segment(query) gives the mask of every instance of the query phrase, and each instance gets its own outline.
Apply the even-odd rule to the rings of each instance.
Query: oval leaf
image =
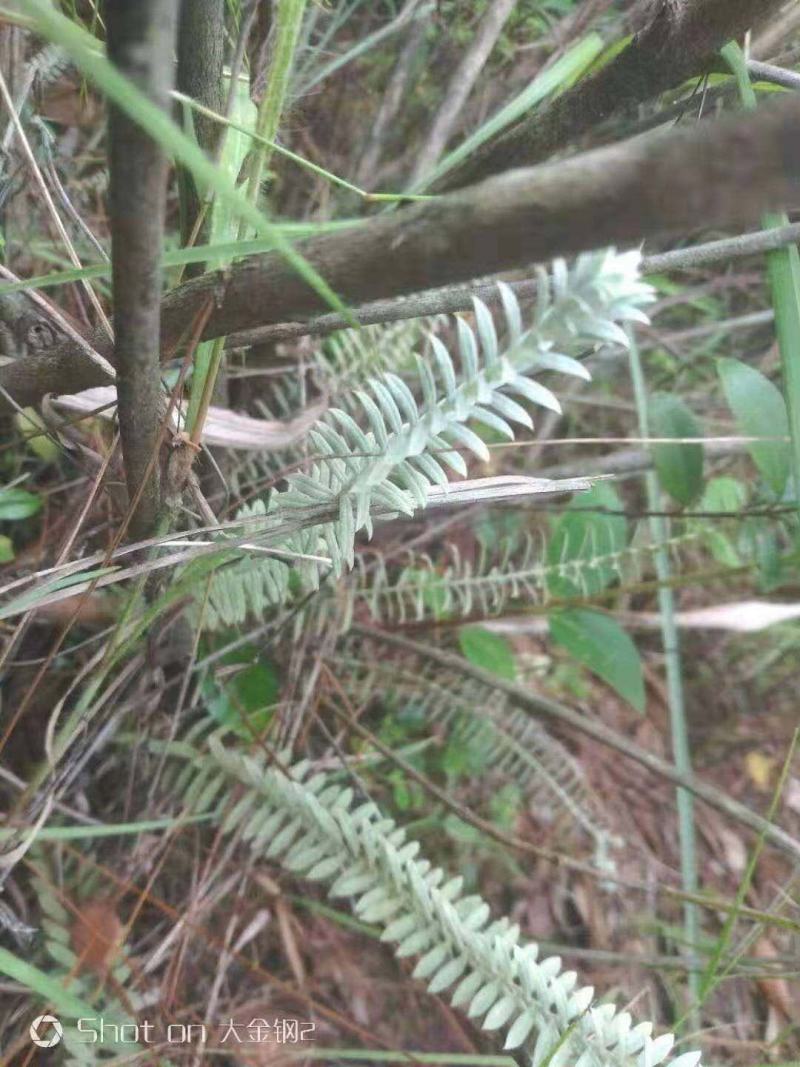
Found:
[[[480,626],[467,626],[459,629],[459,646],[465,658],[479,667],[508,680],[514,680],[516,676],[516,666],[514,654],[507,641],[502,637]]]
[[[41,509],[42,503],[39,497],[22,489],[14,488],[0,490],[0,521],[16,521],[28,518],[35,514]]]
[[[779,389],[759,371],[735,359],[717,359],[717,368],[727,401],[741,433],[749,437],[788,438],[789,425],[785,402]],[[747,444],[748,451],[766,482],[777,496],[783,495],[790,469],[790,451],[787,441],[767,440]]]
[[[631,638],[612,617],[601,613],[582,609],[554,613],[550,619],[549,628],[552,639],[563,647],[577,660],[607,683],[621,696],[639,711],[643,713],[645,705],[645,693],[642,666],[638,650]]]
[[[652,446],[651,451],[659,480],[664,490],[679,504],[688,505],[698,497],[703,487],[703,471],[704,453],[702,444],[660,444]],[[650,428],[652,436],[660,438],[685,438],[702,436],[700,429],[691,411],[679,397],[667,394],[654,394],[649,403]]]

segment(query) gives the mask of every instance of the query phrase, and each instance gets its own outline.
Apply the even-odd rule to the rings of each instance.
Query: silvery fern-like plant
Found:
[[[611,851],[623,844],[606,826],[606,812],[590,787],[582,768],[563,743],[551,735],[543,724],[512,705],[503,693],[458,674],[429,669],[415,661],[411,664],[381,661],[360,639],[341,642],[334,657],[342,679],[341,683],[353,706],[366,707],[379,693],[383,703],[399,698],[421,710],[428,725],[438,724],[466,743],[475,744],[492,773],[520,788],[529,808],[539,815],[546,811],[563,813],[595,841],[595,867],[612,872],[616,869]]]
[[[548,370],[589,378],[586,368],[569,353],[600,343],[628,344],[621,322],[647,321],[642,308],[653,299],[652,289],[638,277],[638,252],[618,254],[610,250],[580,256],[571,266],[556,260],[550,274],[539,269],[537,299],[530,326],[523,325],[522,310],[511,288],[499,283],[504,322],[502,344],[491,313],[482,301],[474,299],[475,329],[463,318],[456,319],[459,368],[440,337],[430,336],[431,361],[415,356],[416,374],[423,401],[420,405],[406,382],[393,372],[377,376],[354,394],[364,418],[364,428],[348,410],[331,408],[308,435],[315,458],[307,469],[288,476],[285,489],[272,495],[260,523],[248,526],[248,533],[267,538],[288,523],[298,531],[279,542],[283,551],[298,558],[297,570],[306,589],[317,588],[322,568],[316,561],[301,558],[326,553],[335,576],[353,565],[356,535],[363,529],[371,536],[375,515],[410,515],[426,506],[431,488],[448,484],[448,469],[463,477],[468,471],[462,448],[485,461],[490,457],[486,444],[469,424],[479,423],[513,441],[515,424],[531,429],[533,422],[526,404],[560,411],[557,397],[535,377]],[[208,600],[211,617],[233,622],[244,620],[249,606],[230,585],[231,567],[211,584]],[[289,585],[277,572],[288,565],[270,559],[268,581],[255,584],[265,594],[261,607],[279,606]],[[226,611],[217,611],[217,601],[230,593]],[[245,567],[253,573],[258,566],[249,560]]]
[[[195,772],[185,798],[188,807],[217,813],[224,831],[240,833],[251,849],[281,863],[288,872],[311,881],[330,883],[330,896],[350,898],[359,920],[380,926],[382,940],[393,945],[397,957],[419,957],[413,975],[426,982],[430,993],[450,993],[451,1002],[488,1031],[506,1031],[505,1049],[516,1050],[517,1063],[555,1067],[697,1067],[701,1054],[692,1052],[668,1060],[675,1040],[670,1033],[653,1038],[651,1022],[634,1025],[630,1015],[609,1003],[596,1003],[592,987],[578,987],[576,972],[563,971],[559,957],[540,959],[538,945],[521,940],[519,928],[506,919],[492,920],[488,904],[478,895],[462,895],[462,878],[451,878],[419,856],[420,846],[369,800],[354,803],[353,790],[314,770],[308,759],[286,770],[280,757],[271,768],[263,755],[249,756],[227,749],[217,737],[209,739],[208,754],[194,753]],[[231,807],[228,803],[231,779],[245,787],[242,797]]]
[[[650,543],[626,545],[616,550],[585,546],[588,550],[556,562],[547,562],[547,542],[543,535],[536,537],[525,535],[488,547],[481,544],[475,562],[462,558],[455,545],[448,546],[449,560],[443,563],[424,554],[410,555],[408,565],[393,574],[378,554],[358,558],[348,593],[348,623],[357,605],[363,605],[377,622],[401,624],[428,619],[467,619],[473,615],[483,617],[500,615],[515,603],[540,606],[550,601],[553,582],[566,579],[583,595],[589,595],[588,577],[599,568],[619,581],[626,574],[639,576],[657,547]],[[668,548],[673,549],[698,541],[698,533],[672,536]]]
[[[459,445],[488,462],[489,448],[467,423],[479,422],[513,441],[512,422],[532,429],[531,414],[514,397],[560,412],[559,400],[534,377],[547,369],[588,378],[585,368],[561,349],[602,341],[627,342],[619,322],[647,320],[640,307],[652,298],[652,289],[638,279],[638,253],[601,252],[580,257],[572,268],[557,260],[551,276],[540,271],[537,306],[531,326],[524,329],[520,306],[509,286],[498,284],[507,328],[507,343],[501,348],[491,313],[482,301],[473,300],[477,332],[462,318],[456,318],[461,374],[443,342],[435,335],[430,338],[434,365],[417,356],[415,368],[424,403],[420,407],[405,381],[391,372],[371,380],[366,388],[356,393],[370,428],[364,431],[352,416],[333,408],[309,435],[319,458],[308,472],[290,476],[286,491],[273,497],[276,514],[328,505],[337,516],[322,529],[336,573],[353,563],[354,534],[363,529],[371,533],[373,508],[410,515],[426,505],[430,486],[447,484],[446,466],[462,477],[468,472],[463,455],[448,446]]]

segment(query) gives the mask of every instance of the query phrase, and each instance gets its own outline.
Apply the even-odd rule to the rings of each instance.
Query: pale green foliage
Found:
[[[392,576],[380,556],[358,558],[353,581],[349,586],[349,618],[357,604],[366,605],[375,621],[401,624],[428,619],[483,617],[500,615],[514,602],[540,606],[550,603],[555,582],[566,579],[582,596],[591,596],[591,577],[600,569],[613,580],[640,580],[657,547],[649,542],[627,545],[617,551],[603,551],[590,544],[559,562],[546,562],[545,540],[527,535],[515,540],[505,540],[493,551],[483,545],[474,563],[460,558],[456,546],[449,546],[453,561],[443,565],[424,555],[416,555],[396,576]],[[668,548],[676,554],[701,539],[703,532],[698,530],[671,537]]]
[[[32,880],[41,912],[41,927],[44,934],[44,946],[53,964],[52,973],[63,976],[64,983],[69,992],[94,1008],[97,1018],[102,1018],[109,1034],[115,1033],[112,1027],[135,1023],[135,1013],[141,1005],[141,998],[131,990],[126,990],[125,995],[133,1011],[133,1016],[121,1003],[113,988],[124,988],[131,982],[133,975],[121,946],[115,949],[116,958],[107,977],[91,971],[80,973],[80,961],[71,944],[71,931],[78,921],[77,915],[67,909],[54,888],[44,877],[37,876]],[[116,1061],[121,1051],[121,1045],[108,1041],[90,1043],[86,1037],[79,1036],[75,1025],[64,1025],[62,1044],[65,1054],[65,1062],[69,1064],[101,1064]],[[124,1049],[128,1054],[142,1053],[142,1049],[135,1042],[125,1042]],[[167,1065],[167,1061],[159,1058],[158,1063]]]
[[[401,699],[424,711],[426,723],[459,731],[459,740],[479,745],[486,768],[501,781],[511,782],[520,788],[529,808],[540,818],[564,813],[596,843],[595,865],[606,870],[615,869],[610,850],[622,843],[604,826],[605,814],[599,801],[590,788],[580,765],[562,743],[552,736],[542,724],[511,704],[503,693],[463,676],[415,664],[406,667],[396,662],[385,663],[364,651],[363,640],[352,640],[336,651],[336,666],[353,706],[364,707],[379,694],[385,694],[387,701]]]
[[[414,370],[414,350],[442,326],[447,326],[450,320],[445,314],[437,317],[401,320],[397,322],[338,331],[327,340],[316,358],[316,371],[323,384],[329,385],[338,394],[342,394],[342,403],[348,407],[353,394],[346,392],[364,383],[371,377],[390,370],[400,374]]]
[[[521,310],[511,288],[499,285],[504,314],[504,341],[501,345],[491,313],[481,301],[474,300],[475,330],[462,317],[456,320],[460,371],[441,339],[431,335],[432,362],[416,356],[416,374],[422,396],[421,406],[404,380],[390,372],[374,378],[355,395],[368,428],[362,428],[350,412],[331,408],[308,435],[314,458],[306,470],[289,475],[284,491],[272,494],[257,536],[295,556],[326,554],[335,577],[354,564],[356,534],[364,529],[371,536],[374,518],[409,515],[426,506],[431,486],[449,482],[445,467],[465,476],[468,467],[458,445],[485,462],[490,456],[485,442],[468,424],[477,422],[513,441],[512,423],[531,428],[533,424],[528,408],[518,401],[559,411],[558,399],[534,377],[545,370],[587,377],[586,369],[564,350],[580,350],[599,342],[626,343],[626,336],[618,323],[645,319],[641,307],[653,298],[651,289],[638,278],[638,253],[617,255],[609,251],[580,256],[572,267],[557,260],[550,275],[540,270],[537,302],[530,327],[523,327]],[[232,585],[233,567],[226,567],[213,584],[226,583],[235,612],[219,613],[220,618],[245,618],[249,606]],[[304,590],[318,587],[321,564],[305,560],[296,566]],[[282,604],[287,582],[269,580],[277,595],[263,599],[262,610]],[[280,535],[287,523],[297,532]],[[220,595],[213,589],[212,602]]]
[[[214,572],[210,580],[203,618],[203,627],[215,630],[243,623],[248,617],[259,616],[266,606],[282,604],[289,594],[290,569],[285,562],[277,558],[260,555],[251,555],[226,565]],[[239,510],[237,518],[254,519],[266,515],[266,507],[262,501],[257,500]],[[248,537],[254,525],[248,523],[242,527],[242,535]]]
[[[519,929],[506,919],[492,920],[488,905],[478,895],[462,896],[462,878],[447,879],[445,872],[419,857],[419,845],[370,801],[353,804],[353,790],[315,772],[307,759],[287,771],[281,758],[268,768],[265,755],[247,756],[228,750],[216,737],[209,741],[210,756],[196,754],[196,774],[186,798],[188,805],[204,811],[219,806],[224,831],[240,833],[254,851],[280,862],[288,872],[312,881],[331,882],[330,896],[351,898],[358,919],[382,927],[381,939],[394,945],[398,957],[419,956],[414,972],[435,994],[450,991],[451,1001],[488,1031],[506,1030],[506,1048],[522,1049],[527,1063],[552,1067],[653,1067],[667,1060],[675,1039],[670,1033],[654,1039],[650,1022],[633,1026],[631,1016],[608,1003],[596,1004],[592,987],[578,987],[576,972],[564,972],[559,957],[539,960],[538,946],[522,941]],[[246,786],[243,796],[231,807],[226,807],[232,779]],[[690,1053],[671,1060],[671,1067],[696,1067],[700,1054]]]

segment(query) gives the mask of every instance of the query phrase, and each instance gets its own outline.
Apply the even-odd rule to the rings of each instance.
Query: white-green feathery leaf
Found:
[[[539,961],[537,945],[521,942],[519,928],[502,919],[490,922],[488,908],[476,897],[460,903],[461,879],[445,880],[444,872],[417,858],[417,850],[409,847],[405,832],[370,803],[351,808],[351,790],[327,783],[321,775],[308,780],[308,762],[287,772],[268,765],[262,753],[249,757],[226,748],[217,738],[209,741],[209,780],[216,784],[216,796],[205,787],[201,792],[205,807],[224,806],[232,778],[258,798],[265,812],[282,816],[283,827],[272,839],[266,853],[293,871],[311,870],[319,877],[336,878],[331,891],[352,896],[354,912],[362,919],[383,926],[383,939],[395,943],[398,955],[420,956],[414,973],[436,991],[450,990],[453,1001],[489,1030],[505,1028],[509,1045],[522,1046],[531,1065],[560,1063],[592,1067],[666,1067],[675,1038],[668,1034],[652,1039],[650,1022],[631,1028],[631,1017],[608,1003],[592,1005],[592,990],[576,989],[576,973],[563,971],[558,956]],[[679,1067],[696,1067],[700,1054],[689,1053],[672,1062]],[[244,813],[239,827],[247,832],[247,817]],[[225,829],[235,829],[227,818]]]
[[[652,291],[638,276],[638,253],[603,252],[580,256],[571,267],[559,260],[550,274],[539,271],[539,287],[533,319],[526,329],[518,302],[509,286],[501,286],[503,344],[490,311],[479,299],[474,302],[476,330],[463,318],[457,318],[458,370],[441,337],[430,336],[432,362],[417,358],[422,407],[404,380],[392,371],[374,378],[354,394],[355,403],[327,412],[308,435],[315,454],[307,469],[287,476],[285,489],[271,495],[260,532],[265,538],[288,525],[300,530],[277,543],[290,556],[326,555],[336,576],[353,565],[355,538],[362,529],[371,535],[374,510],[409,515],[426,506],[431,487],[445,484],[444,464],[464,476],[468,468],[457,446],[485,461],[490,457],[487,445],[470,424],[485,426],[513,439],[512,423],[532,427],[531,406],[560,412],[560,404],[551,390],[533,378],[544,370],[585,377],[584,367],[563,352],[569,348],[579,351],[599,341],[627,340],[617,323],[641,318],[641,307],[652,299]],[[209,600],[208,624],[213,627],[231,625],[283,603],[289,594],[289,567],[283,562],[261,560],[228,566],[219,581],[213,580]],[[308,560],[297,567],[304,591],[318,587],[321,566]]]

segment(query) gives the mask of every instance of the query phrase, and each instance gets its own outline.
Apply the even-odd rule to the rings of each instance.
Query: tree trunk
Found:
[[[130,527],[134,538],[143,539],[153,533],[160,509],[159,446],[161,437],[160,390],[160,351],[161,267],[168,163],[164,151],[127,114],[112,106],[109,115],[110,210],[115,339],[114,360],[117,367],[118,413],[126,479],[133,512]],[[157,104],[166,110],[172,85],[173,60],[179,0],[108,0],[106,8],[109,59]]]

